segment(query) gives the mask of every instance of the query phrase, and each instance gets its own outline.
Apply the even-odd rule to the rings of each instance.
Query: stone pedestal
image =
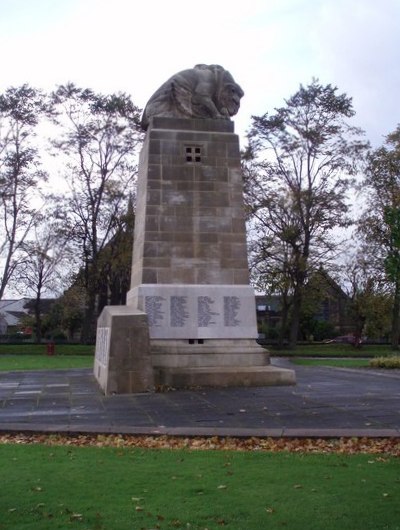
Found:
[[[150,356],[150,346],[147,316],[139,311],[133,311],[131,307],[121,306],[107,306],[103,310],[98,320],[94,374],[105,394],[136,393],[154,390],[154,376]]]
[[[150,345],[150,354],[156,384],[165,384],[177,387],[192,385],[232,386],[247,385],[295,384],[294,371],[270,367],[268,352],[256,343],[257,329],[254,291],[249,285],[249,279],[239,142],[231,121],[209,119],[151,118],[140,157],[131,286],[127,299],[127,312],[142,312],[147,315]]]
[[[105,307],[98,321],[94,374],[105,393],[130,393],[151,390],[155,384],[179,387],[204,385],[221,386],[295,384],[295,372],[269,366],[269,353],[256,343],[257,327],[254,291],[249,285],[246,238],[239,145],[238,137],[233,133],[233,122],[227,120],[151,118],[140,159],[131,284],[126,307]]]

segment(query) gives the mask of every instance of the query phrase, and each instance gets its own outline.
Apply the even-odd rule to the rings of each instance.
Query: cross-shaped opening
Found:
[[[185,147],[185,154],[186,162],[191,163],[201,163],[202,151],[202,150],[201,146],[188,145],[186,146]]]

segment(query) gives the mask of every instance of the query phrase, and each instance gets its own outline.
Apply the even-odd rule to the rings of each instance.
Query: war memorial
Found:
[[[292,370],[270,366],[268,352],[256,343],[257,333],[254,291],[249,282],[239,142],[230,118],[238,112],[243,91],[228,71],[218,65],[198,65],[173,76],[160,87],[150,99],[143,113],[142,126],[147,135],[140,155],[131,283],[126,306],[105,306],[98,320],[94,374],[105,394],[146,392],[163,385],[179,388],[194,386],[254,386],[295,384],[295,376]]]

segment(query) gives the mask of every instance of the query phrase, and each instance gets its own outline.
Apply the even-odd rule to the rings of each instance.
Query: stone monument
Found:
[[[270,366],[268,352],[256,343],[257,331],[254,292],[249,282],[239,143],[231,117],[237,113],[243,92],[230,73],[218,65],[198,65],[173,76],[156,91],[147,104],[142,117],[142,128],[148,132],[140,156],[131,286],[125,307],[106,306],[99,318],[94,373],[105,393],[138,392],[152,389],[155,385],[184,386],[251,386],[295,384],[294,371]]]

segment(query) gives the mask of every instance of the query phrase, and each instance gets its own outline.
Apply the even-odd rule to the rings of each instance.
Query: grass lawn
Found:
[[[299,344],[294,350],[282,349],[278,350],[271,346],[267,346],[267,348],[273,356],[289,356],[312,357],[372,357],[393,355],[393,351],[389,345],[362,345],[361,348],[355,348],[348,344],[309,344],[305,345]]]
[[[296,365],[315,366],[321,366],[344,367],[352,368],[363,367],[368,367],[369,361],[364,359],[345,359],[347,358],[339,359],[302,359],[295,358],[291,362]]]
[[[33,370],[56,369],[60,369],[83,368],[92,367],[94,361],[92,356],[84,355],[60,355],[48,356],[43,354],[41,355],[0,355],[0,371]]]
[[[21,344],[0,344],[0,358],[2,354],[31,355],[42,355],[47,353],[47,346],[45,343],[41,344],[30,344],[25,343]],[[93,356],[95,347],[93,345],[71,344],[55,344],[55,351],[57,355],[84,355]]]
[[[385,458],[369,455],[299,454],[281,453],[134,449],[128,448],[26,445],[0,445],[0,469],[3,476],[0,504],[0,530],[49,530],[55,529],[116,530],[166,529],[215,530],[225,528],[232,530],[261,530],[265,529],[312,530],[391,530],[400,529],[400,506],[398,499],[400,488],[400,460],[393,457]]]
[[[0,344],[0,371],[29,370],[58,369],[83,368],[93,366],[94,349],[94,345],[66,344],[55,345],[55,355],[51,356],[47,355],[47,349],[46,344]]]
[[[37,345],[33,344],[0,344],[0,371],[74,368],[89,367],[93,366],[94,345],[65,344],[55,345],[55,356],[46,355],[46,344]],[[294,360],[295,364],[353,367],[367,366],[369,362],[361,359],[355,360],[346,359],[346,357],[387,357],[394,354],[389,345],[364,345],[360,350],[346,344],[312,344],[310,345],[298,345],[295,350],[276,350],[268,348],[272,356],[309,357],[315,357],[316,361],[301,359]],[[324,359],[328,357],[337,357],[344,360]]]

